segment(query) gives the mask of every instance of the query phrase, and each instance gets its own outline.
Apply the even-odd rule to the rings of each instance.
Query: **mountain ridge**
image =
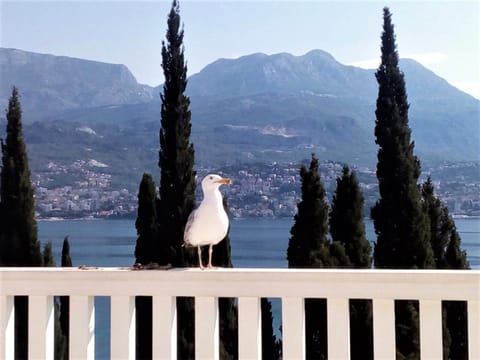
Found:
[[[373,133],[377,88],[374,71],[341,64],[323,50],[313,50],[304,55],[296,56],[286,53],[270,55],[259,53],[232,59],[219,59],[188,78],[187,93],[191,99],[192,123],[192,141],[195,147],[196,162],[200,167],[245,162],[298,162],[314,152],[322,159],[339,161],[355,165],[374,167],[377,150]],[[25,131],[34,166],[40,170],[52,157],[64,162],[92,158],[109,165],[108,171],[117,171],[120,176],[132,176],[131,172],[156,171],[158,159],[158,137],[160,113],[159,87],[154,88],[139,84],[125,66],[87,61],[86,66],[81,59],[57,58],[53,57],[43,61],[50,64],[41,79],[63,75],[57,83],[24,83],[31,87],[19,86],[24,114]],[[401,60],[400,65],[405,74],[410,107],[410,122],[416,153],[422,162],[461,161],[480,161],[480,128],[478,119],[479,101],[455,88],[426,68],[412,60]],[[119,91],[117,96],[102,98],[94,97],[111,86]],[[71,63],[70,71],[57,72],[53,64]],[[97,70],[90,73],[90,66],[106,67],[99,79]],[[2,76],[3,94],[0,99],[4,105],[10,88],[4,88]],[[0,76],[10,71],[4,62],[0,61]],[[62,98],[65,83],[72,89],[66,100]],[[59,106],[68,101],[77,100],[69,107]],[[79,132],[78,128],[89,128],[94,132]],[[78,100],[82,91],[86,92],[83,102]],[[86,87],[85,78],[93,82]],[[33,96],[39,96],[36,101],[31,101]],[[89,95],[89,86],[95,87]],[[107,80],[113,75],[115,81]]]
[[[72,57],[41,54],[15,49],[0,48],[0,78],[2,82],[0,89],[0,100],[3,104],[10,95],[11,87],[15,85],[21,90],[22,102],[26,111],[38,111],[48,114],[60,111],[109,105],[118,105],[147,102],[153,99],[153,88],[139,84],[128,68],[122,64],[112,64],[91,60],[86,60]]]

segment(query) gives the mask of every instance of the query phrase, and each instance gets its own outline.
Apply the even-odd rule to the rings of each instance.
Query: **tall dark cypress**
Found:
[[[193,169],[194,161],[194,145],[190,142],[191,126],[190,100],[185,94],[187,83],[187,68],[185,64],[184,55],[183,39],[184,33],[180,26],[179,3],[174,0],[168,18],[168,26],[166,36],[166,42],[162,42],[162,65],[165,79],[162,96],[159,163],[160,171],[160,184],[159,195],[160,199],[158,215],[161,232],[162,253],[158,254],[160,262],[170,261],[174,266],[189,266],[195,264],[196,256],[186,256],[182,248],[184,227],[190,213],[195,205],[195,173]]]
[[[26,145],[23,136],[21,106],[17,89],[14,86],[9,102],[7,113],[6,141],[1,143],[2,151],[2,166],[0,190],[0,208],[1,212],[0,221],[0,266],[41,266],[43,261],[39,243],[37,239],[37,226],[35,215],[34,191],[31,181]]]
[[[135,224],[137,232],[137,238],[135,250],[135,254],[136,262],[145,265],[155,261],[155,256],[154,251],[158,236],[157,211],[157,194],[154,181],[151,175],[147,173],[144,173],[139,187],[138,198],[138,203],[137,218]]]
[[[238,359],[238,311],[235,299],[233,298],[219,298],[218,302],[219,312],[220,353],[220,360]],[[223,267],[233,267],[230,257],[230,242],[229,235],[228,232],[225,239],[214,247],[212,262],[216,265]]]
[[[31,183],[26,146],[23,138],[22,119],[22,113],[18,90],[14,87],[10,98],[6,115],[7,122],[5,142],[1,141],[2,159],[2,165],[0,181],[0,266],[41,266],[43,261],[39,243],[37,239],[37,225],[35,217],[34,191]],[[26,358],[28,353],[28,298],[24,296],[16,296],[14,300],[15,304],[15,358],[19,359]]]
[[[330,231],[333,242],[341,242],[345,248],[345,252],[351,266],[355,268],[371,268],[371,247],[366,237],[364,218],[364,199],[355,171],[350,171],[349,167],[345,165],[342,171],[342,176],[337,178],[337,184],[335,193],[333,197],[331,210],[329,220]]]
[[[433,182],[429,176],[422,186],[422,194],[425,211],[430,221],[431,240],[434,256],[436,268],[443,269],[469,269],[466,252],[461,247],[461,239],[456,229],[454,221],[450,215],[447,206],[435,195]],[[465,302],[457,301],[447,301],[442,302],[443,314],[443,355],[445,359],[468,359],[467,328],[467,311]]]
[[[398,56],[394,30],[389,9],[383,8],[383,32],[381,38],[381,63],[376,73],[376,78],[379,86],[376,107],[375,137],[378,148],[377,174],[380,197],[371,211],[377,239],[374,250],[374,260],[376,268],[432,268],[434,263],[427,218],[422,207],[420,191],[417,183],[420,173],[420,162],[413,153],[414,144],[411,140],[411,132],[408,121],[408,105],[404,76],[398,65]],[[398,301],[395,304],[397,357],[419,358],[418,302]]]
[[[194,161],[194,147],[190,142],[191,126],[190,100],[185,94],[187,83],[187,69],[184,58],[183,31],[180,26],[180,10],[178,2],[173,0],[167,23],[166,41],[162,43],[162,65],[165,81],[161,98],[161,118],[159,159],[160,177],[158,216],[159,233],[157,257],[156,262],[163,264],[169,263],[175,266],[190,266],[196,264],[196,258],[193,252],[187,252],[182,248],[184,228],[190,213],[193,209],[195,204],[195,173],[193,169]],[[194,330],[195,323],[194,310],[194,298],[177,298],[178,358],[183,359],[194,358],[195,349]]]
[[[137,238],[135,250],[135,262],[144,265],[158,261],[155,251],[159,249],[156,246],[158,242],[157,195],[155,184],[151,175],[144,172],[139,188],[137,218],[135,224],[137,232]],[[148,296],[135,296],[136,314],[136,357],[139,359],[147,359],[152,357],[152,298]]]
[[[377,102],[375,132],[376,142],[379,147],[378,153],[377,172],[380,197],[371,211],[377,237],[374,254],[376,268],[433,268],[433,256],[429,238],[428,223],[422,209],[420,190],[417,183],[420,173],[420,162],[414,154],[414,144],[411,140],[411,132],[408,121],[408,106],[404,77],[398,66],[398,55],[395,42],[394,27],[391,21],[391,14],[388,8],[384,8],[384,21],[382,37],[382,48],[381,64],[375,75],[379,86]]]
[[[238,312],[235,299],[233,298],[219,298],[219,305],[220,360],[238,359]],[[231,255],[231,246],[229,232],[229,228],[226,237],[214,247],[212,258],[212,263],[220,267],[232,268],[233,266]],[[204,264],[208,262],[208,253],[204,250],[202,254]],[[228,214],[228,206],[226,197],[224,197],[223,202],[224,209]]]
[[[320,176],[318,168],[318,160],[313,153],[308,170],[304,164],[300,167],[301,187],[301,200],[297,205],[297,213],[294,218],[294,224],[291,229],[291,237],[288,244],[287,257],[289,268],[322,268],[331,266],[329,243],[327,239],[328,227],[328,205],[325,199],[326,195]],[[327,359],[326,306],[326,299],[305,299],[306,355],[307,359]]]
[[[273,322],[272,305],[269,299],[265,298],[261,298],[261,321],[262,343],[262,359],[275,360],[281,359],[281,345],[276,336],[274,332],[273,326]]]
[[[364,218],[364,200],[355,171],[350,171],[349,167],[345,164],[341,176],[337,178],[337,184],[335,193],[333,197],[329,221],[330,231],[332,238],[331,256],[335,257],[336,253],[332,250],[337,243],[336,248],[344,248],[344,258],[336,256],[335,266],[350,268],[371,268],[371,247],[366,237]],[[373,341],[372,306],[370,300],[355,299],[350,301],[350,306],[351,359],[365,360],[373,358]]]
[[[73,265],[72,260],[70,254],[70,246],[68,238],[68,236],[67,235],[64,239],[62,247],[61,264],[62,267],[72,267]]]
[[[57,296],[54,299],[54,359],[59,360],[68,359],[68,350],[67,345],[66,336],[62,329],[61,318],[61,305]],[[53,257],[52,246],[51,242],[48,242],[44,247],[42,252],[43,262],[43,267],[56,267],[55,261]]]
[[[329,243],[327,239],[328,227],[328,205],[326,201],[326,193],[320,178],[320,174],[318,168],[318,160],[313,153],[310,164],[309,169],[303,164],[300,169],[301,184],[301,200],[297,205],[297,213],[294,218],[294,224],[290,230],[291,236],[288,246],[287,253],[288,266],[292,268],[305,267],[309,268],[316,267],[328,267],[330,263],[328,248],[329,248]]]
[[[467,304],[465,301],[447,301],[442,303],[444,314],[446,318],[446,326],[451,339],[449,350],[444,352],[444,356],[449,355],[451,359],[468,360],[468,327]],[[470,269],[466,253],[461,247],[461,240],[452,219],[450,218],[453,225],[449,240],[445,253],[445,260],[447,268],[460,270],[461,269]]]
[[[69,319],[70,311],[69,300],[69,296],[59,296],[60,312],[60,317],[59,315],[60,322],[60,326],[61,330],[65,337],[65,347],[64,358],[68,360],[69,342]],[[72,267],[73,265],[72,260],[70,254],[70,245],[67,237],[65,237],[63,243],[62,247],[61,264],[62,267]]]

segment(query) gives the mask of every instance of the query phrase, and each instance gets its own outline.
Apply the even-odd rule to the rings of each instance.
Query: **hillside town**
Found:
[[[44,171],[33,174],[36,196],[37,216],[41,219],[136,217],[137,200],[137,189],[115,188],[109,166],[93,160],[80,160],[68,165],[50,162]],[[197,169],[197,199],[201,199],[200,181],[207,173],[217,173],[232,178],[232,185],[222,187],[222,191],[227,199],[230,215],[235,218],[256,217],[292,217],[296,211],[296,206],[301,196],[300,187],[299,164],[284,164],[274,163],[269,165],[265,164],[232,165],[217,169],[201,167]],[[480,216],[480,164],[473,163],[445,164],[423,170],[422,181],[430,174],[435,185],[436,193],[448,206],[451,213],[456,216]],[[365,199],[365,215],[368,216],[370,207],[374,204],[377,198],[377,182],[374,169],[355,168]],[[343,164],[327,161],[320,164],[321,176],[329,201],[334,194],[337,178],[341,173]]]

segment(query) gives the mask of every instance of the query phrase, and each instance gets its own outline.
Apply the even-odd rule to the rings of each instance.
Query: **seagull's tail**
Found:
[[[182,243],[182,247],[189,248],[193,247],[193,246],[188,240],[184,240],[183,245]]]

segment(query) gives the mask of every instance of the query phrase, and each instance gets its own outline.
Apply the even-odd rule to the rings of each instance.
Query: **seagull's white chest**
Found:
[[[229,222],[228,217],[223,207],[221,193],[217,190],[212,193],[207,195],[196,210],[191,215],[187,224],[185,235],[185,242],[192,246],[216,245],[225,238],[228,230]]]

